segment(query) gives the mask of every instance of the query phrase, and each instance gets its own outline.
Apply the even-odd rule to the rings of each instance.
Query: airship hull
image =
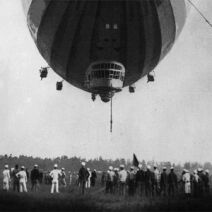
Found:
[[[94,0],[90,1],[86,0],[38,0],[22,0],[23,2],[28,26],[35,43],[41,54],[54,71],[71,84],[83,90],[88,90],[84,85],[85,77],[85,73],[90,64],[96,61],[116,61],[124,65],[126,71],[125,75],[124,86],[131,85],[137,81],[155,68],[158,64],[168,53],[171,49],[182,29],[186,19],[186,6],[184,0]]]

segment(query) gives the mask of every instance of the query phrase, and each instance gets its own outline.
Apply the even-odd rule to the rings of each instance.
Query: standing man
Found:
[[[130,169],[130,170],[127,181],[128,183],[128,192],[129,196],[134,196],[135,192],[135,182],[136,178],[135,175],[136,177],[135,172],[133,165]]]
[[[32,192],[34,189],[35,193],[38,189],[39,187],[39,180],[40,174],[38,169],[38,165],[36,164],[35,164],[33,169],[32,170],[30,175],[31,181],[31,186],[32,184],[31,188]]]
[[[81,167],[78,174],[79,178],[79,184],[81,188],[81,193],[84,194],[85,192],[85,186],[88,175],[88,172],[86,168],[85,167],[85,162],[82,162],[81,165]]]
[[[19,177],[18,179],[17,174],[19,171],[19,167],[17,163],[15,166],[15,167],[12,172],[13,186],[13,191],[16,191],[16,189],[19,193]]]
[[[127,176],[127,172],[124,168],[124,165],[120,165],[119,178],[119,182],[120,184],[119,189],[120,189],[119,191],[120,195],[125,196],[126,190],[126,184]]]
[[[69,171],[69,184],[71,187],[73,176],[71,171]]]
[[[5,191],[9,191],[10,176],[9,166],[7,164],[4,166],[3,175],[3,190]]]
[[[86,184],[86,188],[90,188],[91,184],[91,173],[90,168],[87,168],[87,175]]]
[[[203,169],[202,168],[198,168],[198,174],[199,178],[198,187],[198,193],[201,198],[203,196],[204,182],[204,178]]]
[[[149,165],[147,165],[147,171],[146,169],[144,180],[145,178],[145,193],[147,197],[148,197],[153,195],[153,185],[154,181],[153,183],[154,177],[154,173],[152,173],[151,168],[151,166]]]
[[[94,169],[91,174],[91,186],[94,187],[96,182],[97,176],[96,169]]]
[[[166,171],[166,167],[163,167],[163,172],[161,174],[160,184],[161,190],[161,194],[165,197],[167,194],[167,189],[168,177]]]
[[[197,170],[194,170],[193,173],[192,183],[193,185],[192,184],[193,192],[194,197],[198,197],[199,193],[198,195],[198,189],[199,177],[197,173]]]
[[[21,168],[21,172],[20,170],[16,175],[18,177],[19,181],[19,191],[22,192],[27,192],[27,185],[26,187],[27,179],[27,175],[25,169],[25,168],[23,165]]]
[[[64,188],[67,186],[66,181],[66,177],[65,168],[62,168],[61,171],[61,183]]]
[[[185,170],[185,172],[182,178],[182,179],[184,183],[184,190],[185,196],[189,199],[191,195],[191,176],[188,170]]]
[[[113,168],[114,167],[110,166],[108,172],[107,171],[106,182],[106,193],[111,193],[112,195],[113,191],[113,187],[115,172],[114,174]]]
[[[51,176],[52,180],[51,193],[54,193],[54,190],[56,190],[56,193],[59,193],[59,177],[61,176],[61,172],[58,168],[58,165],[56,164],[55,163],[54,168],[50,173],[49,175]]]
[[[138,167],[138,171],[136,173],[136,186],[138,191],[137,192],[138,194],[142,196],[144,188],[144,171],[142,169],[142,164],[139,164]]]
[[[168,175],[168,192],[169,196],[173,196],[175,195],[175,191],[178,189],[178,185],[177,176],[174,171],[174,167],[171,167],[170,172]]]
[[[118,174],[119,169],[118,168],[114,168],[114,172],[113,187],[113,192],[114,194],[118,193],[119,181],[119,172]]]
[[[206,169],[204,175],[204,187],[205,189],[204,190],[206,195],[209,195],[210,191],[209,178],[209,171],[210,170]]]
[[[153,189],[156,195],[159,196],[160,194],[160,176],[161,176],[160,172],[157,167],[157,165],[154,165],[154,182]]]

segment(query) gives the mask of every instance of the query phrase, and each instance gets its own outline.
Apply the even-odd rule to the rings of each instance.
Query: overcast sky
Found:
[[[109,132],[110,105],[103,103],[98,99],[95,103],[91,101],[89,94],[65,83],[63,91],[59,92],[55,90],[55,82],[62,79],[51,70],[47,79],[40,81],[38,69],[46,64],[38,52],[29,34],[20,1],[16,0],[0,0],[0,98],[0,154],[11,153],[15,155],[21,154],[46,157],[53,157],[63,155],[93,158],[100,156],[107,158],[132,158],[132,154],[136,153],[139,159],[169,160],[173,162],[194,161],[212,161],[212,58],[212,30],[192,8],[182,33],[171,52],[160,64],[155,70],[156,74],[156,82],[147,84],[145,77],[136,83],[136,94],[129,94],[127,87],[120,93],[114,96],[114,119],[113,134]],[[212,0],[201,0],[198,5],[202,12],[212,21]]]

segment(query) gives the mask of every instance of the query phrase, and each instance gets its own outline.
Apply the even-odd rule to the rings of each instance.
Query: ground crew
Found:
[[[13,191],[16,191],[16,189],[19,193],[19,180],[16,174],[19,172],[19,167],[16,163],[14,170],[13,168],[12,175],[13,187]]]
[[[188,170],[184,170],[185,174],[184,172],[182,179],[184,183],[184,192],[186,197],[189,198],[190,198],[191,194],[191,176]]]
[[[142,196],[144,188],[144,171],[142,169],[142,164],[139,164],[138,167],[138,169],[136,173],[136,181],[137,193]]]
[[[18,177],[19,181],[19,191],[22,192],[27,192],[27,185],[26,187],[27,179],[27,175],[25,169],[25,168],[23,165],[21,168],[21,172],[20,170],[16,175]]]
[[[79,185],[81,189],[81,193],[84,194],[85,192],[85,186],[88,175],[89,174],[86,168],[85,167],[85,162],[82,162],[81,165],[81,167],[78,174],[79,178],[78,176]]]
[[[61,175],[61,171],[58,169],[58,165],[56,164],[55,163],[54,168],[50,173],[49,175],[51,176],[52,180],[51,191],[49,192],[54,193],[55,190],[57,194],[58,192],[59,194],[59,179]]]
[[[69,184],[71,187],[73,176],[70,170],[69,173]]]
[[[119,178],[119,191],[120,195],[124,196],[126,192],[126,184],[127,176],[127,172],[124,168],[124,165],[120,165]]]
[[[130,170],[127,180],[128,188],[128,192],[129,196],[134,196],[135,192],[136,175],[135,172],[134,167],[131,167]]]
[[[178,183],[177,176],[174,171],[174,167],[171,167],[170,172],[168,175],[168,192],[169,196],[174,196],[176,191],[178,188]]]
[[[35,164],[33,169],[32,170],[30,175],[31,183],[32,186],[31,187],[32,192],[34,190],[36,192],[38,190],[39,186],[40,172],[39,174],[38,166],[39,165]]]
[[[154,178],[154,174],[151,170],[151,166],[149,165],[147,165],[147,169],[144,176],[145,186],[145,195],[148,197],[153,195],[153,190]]]
[[[91,186],[91,173],[90,168],[87,168],[87,176],[86,183],[85,187],[88,188],[92,187]]]
[[[94,187],[96,182],[97,176],[96,169],[94,169],[91,174],[91,186]]]
[[[108,172],[107,170],[106,181],[106,193],[111,193],[112,195],[113,191],[113,187],[115,172],[114,174],[113,168],[114,167],[110,166]]]
[[[205,171],[204,184],[204,188],[206,189],[204,189],[206,194],[209,195],[210,191],[210,190],[209,186],[210,188],[209,183],[209,171],[207,168]]]
[[[194,170],[193,173],[192,183],[193,193],[194,197],[198,197],[198,184],[200,179],[199,178],[198,173],[197,175],[197,170]]]
[[[204,178],[203,169],[201,168],[196,169],[198,170],[198,173],[197,173],[199,177],[198,188],[198,193],[201,198],[203,196],[204,182]]]
[[[4,166],[3,175],[3,190],[5,191],[9,191],[10,176],[9,166],[7,164]]]
[[[116,193],[118,192],[119,184],[119,174],[118,173],[119,169],[118,168],[114,168],[114,172],[113,187],[113,192]]]
[[[154,165],[154,172],[153,170],[154,174],[154,182],[152,183],[154,183],[153,187],[153,191],[155,195],[159,196],[160,194],[160,174],[161,176],[159,169],[158,171],[157,165]]]
[[[62,168],[61,171],[61,178],[60,176],[61,181],[60,181],[63,187],[66,187],[67,185],[66,181],[66,177],[65,168]]]
[[[161,193],[164,197],[165,196],[167,195],[167,189],[168,177],[166,171],[166,167],[163,167],[163,172],[161,173],[160,182]]]

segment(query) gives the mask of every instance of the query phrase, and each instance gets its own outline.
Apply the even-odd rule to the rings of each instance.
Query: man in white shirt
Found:
[[[184,183],[184,192],[187,198],[189,198],[191,194],[191,176],[188,170],[184,170],[185,173],[184,174],[182,177],[182,179]]]
[[[26,187],[27,179],[27,175],[25,169],[25,168],[23,165],[21,168],[21,172],[20,170],[16,175],[18,177],[19,181],[19,191],[22,192],[27,192],[27,185]]]
[[[56,164],[55,163],[54,168],[50,173],[50,175],[52,179],[51,193],[54,193],[54,190],[56,190],[56,193],[59,193],[59,177],[61,176],[61,172],[58,168],[58,165]]]
[[[106,183],[106,193],[113,193],[114,178],[115,174],[113,170],[113,168],[114,167],[110,166],[108,172],[107,170]]]
[[[91,186],[91,172],[90,168],[87,168],[88,174],[86,184],[86,188],[90,188]]]
[[[4,168],[5,168],[3,171],[3,190],[5,191],[9,191],[10,176],[9,166],[6,164]]]
[[[126,185],[127,176],[127,172],[124,168],[124,165],[120,165],[119,177],[120,187],[120,192],[119,190],[120,194],[121,195],[125,195]]]

